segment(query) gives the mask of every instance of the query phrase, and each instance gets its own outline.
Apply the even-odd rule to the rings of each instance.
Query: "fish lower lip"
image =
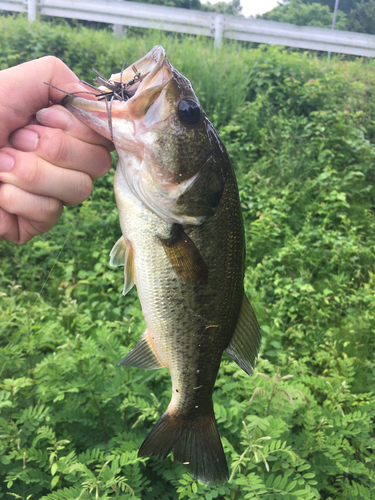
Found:
[[[116,101],[114,105],[107,102],[89,100],[78,97],[69,96],[64,99],[63,104],[70,111],[83,122],[98,133],[107,138],[113,141],[114,137],[113,132],[112,122],[114,118],[120,117],[123,123],[130,123],[131,121],[128,115],[126,106],[127,102],[121,101]]]
[[[98,113],[103,112],[103,114],[107,114],[107,106],[104,100],[103,101],[91,100],[86,99],[78,97],[68,96],[64,98],[63,103],[64,106],[71,105],[87,112],[93,112]],[[111,103],[112,109],[118,104],[124,105],[124,102],[116,100]]]

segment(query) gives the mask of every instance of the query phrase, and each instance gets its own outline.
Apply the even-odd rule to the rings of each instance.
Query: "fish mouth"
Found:
[[[111,75],[109,81],[100,75],[95,81],[103,84],[97,88],[90,85],[92,89],[97,91],[91,93],[90,99],[70,95],[64,99],[63,105],[82,121],[101,134],[113,141],[116,139],[116,130],[120,130],[122,136],[127,132],[135,133],[135,122],[145,116],[146,112],[173,78],[172,68],[167,59],[164,48],[160,45],[154,47],[149,53],[119,73]],[[127,127],[123,125],[124,121],[130,123]],[[122,125],[118,124],[118,119],[122,120]],[[95,96],[96,101],[91,96]]]
[[[172,76],[169,74],[160,74],[163,67],[168,62],[166,57],[164,48],[159,45],[154,47],[151,51],[139,60],[134,63],[122,72],[112,75],[110,80],[117,82],[126,82],[131,83],[135,79],[134,83],[130,84],[130,89],[136,93],[141,92],[153,85],[158,85],[169,80]],[[137,81],[140,81],[139,85],[137,85]],[[139,78],[137,79],[138,74]]]

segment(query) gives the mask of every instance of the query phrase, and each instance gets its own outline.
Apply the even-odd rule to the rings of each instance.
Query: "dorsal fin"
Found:
[[[257,355],[260,347],[261,337],[260,328],[253,310],[244,292],[242,302],[241,309],[235,330],[233,336],[227,349],[226,350],[229,355],[245,372],[251,376],[253,373],[253,368],[255,367]]]
[[[174,271],[179,278],[189,284],[206,284],[208,279],[208,269],[199,251],[192,240],[184,232],[181,225],[173,224],[170,238],[166,239],[160,239],[167,256],[172,266]]]
[[[134,275],[134,265],[133,250],[132,246],[129,241],[126,244],[125,238],[121,236],[114,246],[110,253],[110,265],[114,267],[124,266],[124,282],[123,295],[126,295],[133,286],[135,282]]]

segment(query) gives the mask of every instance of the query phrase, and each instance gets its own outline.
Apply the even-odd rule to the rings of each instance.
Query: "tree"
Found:
[[[240,4],[240,0],[232,0],[228,3],[222,1],[212,4],[209,1],[208,4],[201,4],[201,10],[212,12],[220,13],[228,15],[241,15],[242,7]]]
[[[361,3],[361,0],[339,0],[339,10],[344,13],[349,14],[351,10],[356,8],[357,5]],[[324,6],[328,6],[332,13],[333,13],[335,5],[335,0],[303,0],[303,3],[307,4],[318,3]]]
[[[333,16],[328,5],[323,5],[317,2],[309,3],[305,0],[291,0],[287,3],[281,4],[270,11],[261,16],[264,19],[301,25],[331,28],[333,19]],[[336,28],[341,29],[345,29],[346,25],[346,16],[343,12],[339,11],[337,17],[336,24]]]
[[[330,28],[332,25],[335,0],[284,0],[281,4],[262,16],[265,19],[302,25],[306,25]],[[375,34],[375,0],[340,0],[337,14],[336,25],[336,29],[340,29],[371,34]]]
[[[134,1],[144,3],[154,4],[180,8],[200,10],[202,6],[200,0],[131,0]]]
[[[209,2],[206,4],[202,4],[200,0],[132,0],[134,1],[152,4],[162,5],[181,8],[190,9],[200,10],[204,11],[220,13],[228,15],[240,15],[242,10],[242,6],[240,4],[240,0],[232,0],[228,3],[221,1],[212,4]]]
[[[357,3],[356,7],[350,11],[347,20],[346,29],[350,31],[360,32],[365,33],[371,34],[375,34],[375,0],[363,1]]]

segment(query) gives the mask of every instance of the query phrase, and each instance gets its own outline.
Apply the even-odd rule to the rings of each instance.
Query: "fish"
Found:
[[[172,396],[169,405],[140,447],[138,457],[154,456],[164,459],[173,450],[174,460],[183,464],[193,477],[208,485],[222,484],[228,480],[228,467],[216,423],[212,398],[216,378],[224,350],[247,374],[252,375],[261,342],[260,328],[253,310],[244,292],[245,236],[236,177],[226,150],[215,129],[204,112],[190,82],[171,65],[162,46],[155,46],[147,55],[106,81],[100,74],[100,96],[98,100],[73,96],[65,97],[64,104],[73,114],[102,135],[112,140],[118,153],[118,163],[114,180],[114,189],[122,235],[110,252],[110,265],[124,267],[124,296],[136,284],[147,329],[119,365],[151,370],[165,367],[169,369],[172,382]]]

